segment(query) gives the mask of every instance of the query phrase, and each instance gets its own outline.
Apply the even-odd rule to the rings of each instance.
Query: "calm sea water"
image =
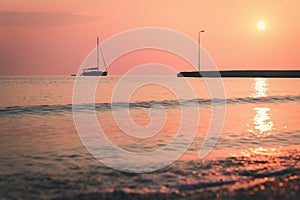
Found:
[[[133,121],[141,127],[147,126],[152,121],[148,111],[155,105],[162,105],[165,109],[166,122],[158,134],[148,138],[135,138],[122,133],[112,114],[112,105],[117,106],[120,112],[126,109],[126,98],[116,92],[115,87],[121,77],[102,77],[96,90],[95,103],[96,114],[100,125],[107,136],[114,144],[127,151],[138,152],[149,152],[158,150],[172,141],[182,120],[193,123],[193,119],[181,119],[181,104],[192,111],[199,108],[200,112],[199,125],[193,142],[186,152],[174,163],[158,171],[148,173],[134,174],[117,171],[106,166],[95,159],[83,145],[77,132],[72,113],[72,97],[75,77],[0,77],[0,97],[0,198],[5,199],[90,199],[110,197],[119,198],[128,195],[136,195],[140,198],[157,198],[161,195],[174,195],[181,198],[195,196],[202,190],[213,193],[215,188],[223,188],[232,192],[241,188],[249,188],[256,184],[260,190],[264,190],[267,184],[275,179],[299,180],[300,160],[300,116],[300,79],[258,79],[223,79],[226,97],[226,116],[219,140],[211,152],[203,160],[198,157],[201,146],[210,125],[212,110],[210,95],[203,79],[191,78],[186,79],[195,91],[195,98],[178,100],[175,94],[168,88],[155,84],[149,84],[139,88],[130,97],[129,112]],[[125,91],[131,84],[145,81],[154,82],[164,81],[180,87],[177,77],[127,77],[122,84],[121,90]],[[117,165],[126,165],[127,161],[109,154],[108,157]],[[289,188],[289,195],[299,195],[299,187]],[[117,96],[112,103],[111,98],[113,94]],[[84,106],[81,112],[86,112]],[[182,87],[183,94],[186,89]],[[224,104],[223,100],[218,104]]]

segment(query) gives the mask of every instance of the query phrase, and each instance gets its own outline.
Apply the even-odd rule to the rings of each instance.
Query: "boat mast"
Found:
[[[107,69],[104,57],[103,52],[100,46],[99,45],[99,37],[97,37],[97,67],[99,72],[99,49],[101,54],[101,55],[105,69],[106,72],[107,70]]]

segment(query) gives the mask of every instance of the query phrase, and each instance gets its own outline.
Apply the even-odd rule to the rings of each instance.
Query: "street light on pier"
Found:
[[[200,41],[200,34],[204,32],[204,29],[203,29],[199,31],[198,32],[198,70],[200,73],[200,56],[201,52]]]

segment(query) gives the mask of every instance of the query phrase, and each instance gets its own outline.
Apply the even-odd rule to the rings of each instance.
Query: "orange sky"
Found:
[[[300,0],[282,1],[250,1],[230,0],[224,1],[190,0],[186,1],[176,0],[126,0],[122,1],[108,0],[42,0],[0,0],[0,75],[68,75],[72,73],[76,73],[86,55],[95,47],[95,37],[100,34],[102,40],[121,32],[129,29],[153,26],[174,29],[197,40],[197,31],[201,28],[206,29],[201,38],[201,43],[208,52],[220,70],[225,69],[300,69],[300,14],[299,10]],[[119,74],[124,72],[133,65],[148,62],[159,62],[159,52],[144,51],[145,60],[133,61],[136,57],[131,55],[126,59],[120,59],[118,65],[124,68],[111,67],[111,74]],[[258,31],[255,24],[260,20],[264,20],[267,24],[266,30]],[[181,70],[187,70],[183,66]]]

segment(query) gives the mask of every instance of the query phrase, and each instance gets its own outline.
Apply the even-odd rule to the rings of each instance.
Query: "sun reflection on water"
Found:
[[[273,129],[274,125],[271,119],[270,114],[270,108],[260,108],[258,107],[253,109],[256,111],[256,115],[255,115],[253,120],[254,130],[252,129],[248,129],[249,132],[252,133],[258,137],[265,137],[270,135]]]
[[[257,148],[250,148],[250,152],[251,151],[256,154],[263,155],[275,155],[280,153],[280,150],[276,148],[269,148],[259,147]]]
[[[272,121],[270,112],[271,112],[270,108],[262,107],[257,107],[253,109],[256,113],[253,119],[252,125],[246,125],[249,127],[248,131],[258,137],[265,137],[269,136],[272,132],[274,125]],[[264,78],[257,78],[253,80],[255,80],[255,84],[253,97],[257,98],[262,97],[266,97],[267,95],[268,87],[267,80]]]
[[[253,110],[255,114],[251,120],[251,123],[247,124],[248,129],[248,133],[256,138],[264,138],[272,135],[273,131],[275,130],[273,120],[272,122],[271,115],[272,110],[268,107],[262,106],[258,107],[254,107]],[[260,98],[267,97],[268,87],[267,79],[263,78],[256,78],[255,81],[254,85],[254,89],[252,97],[256,98]],[[277,148],[264,146],[259,146],[257,147],[253,147],[248,149],[250,154],[261,155],[272,155],[277,152]],[[246,137],[248,138],[252,138],[252,140],[257,140],[252,137]]]
[[[271,156],[274,155],[278,155],[282,153],[280,148],[268,147],[269,148],[258,146],[260,147],[253,148],[249,148],[249,150],[243,150],[241,153],[241,155],[249,157],[257,155],[262,155],[266,156],[267,155]],[[233,154],[232,154],[232,156],[237,156]],[[256,157],[253,158],[256,159]]]
[[[252,125],[246,125],[249,127],[248,131],[258,137],[265,137],[269,136],[272,132],[274,125],[271,119],[270,108],[264,107],[257,107],[253,109],[256,113],[253,119],[253,121]],[[256,78],[255,81],[255,89],[253,97],[257,98],[260,97],[266,97],[267,95],[268,87],[267,80],[264,78]]]
[[[265,97],[268,95],[266,94],[268,90],[267,80],[264,78],[255,78],[255,93],[253,97],[257,98],[260,97]]]

